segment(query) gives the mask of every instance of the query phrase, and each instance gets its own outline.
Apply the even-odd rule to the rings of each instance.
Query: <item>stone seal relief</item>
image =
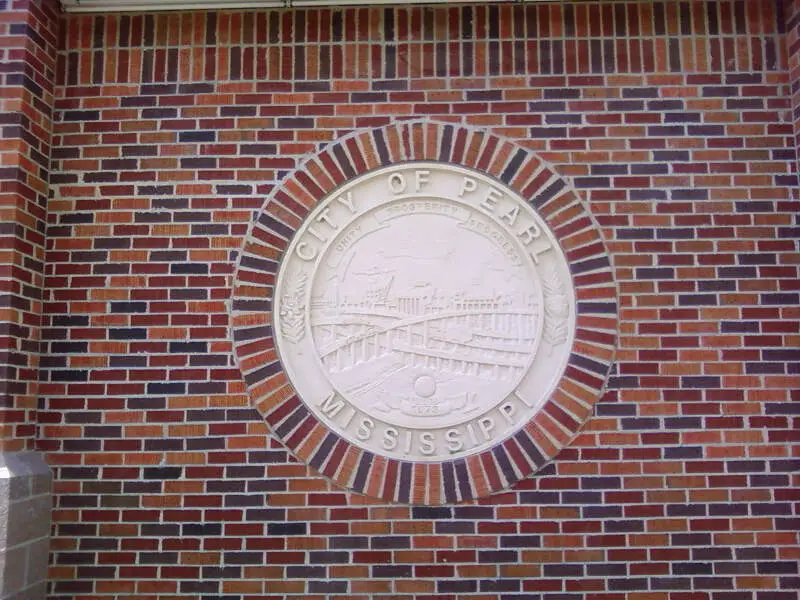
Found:
[[[318,205],[295,235],[279,270],[274,313],[277,346],[284,366],[296,390],[318,418],[353,443],[380,455],[417,460],[453,459],[479,451],[504,438],[526,423],[553,389],[565,367],[575,326],[574,297],[567,262],[548,228],[532,208],[507,187],[467,168],[433,162],[418,162],[379,169],[352,180]]]
[[[308,465],[344,487],[392,502],[435,504],[457,502],[498,492],[537,471],[575,436],[602,393],[613,361],[617,324],[616,288],[609,259],[597,225],[573,189],[530,151],[486,133],[452,125],[427,122],[409,122],[353,133],[326,147],[283,181],[254,221],[239,258],[231,307],[234,352],[253,402],[276,437]]]

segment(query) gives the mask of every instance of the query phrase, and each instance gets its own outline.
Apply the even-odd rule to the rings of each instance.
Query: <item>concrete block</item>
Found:
[[[52,476],[48,466],[39,454],[31,452],[0,454],[0,600],[41,600],[45,599],[49,546],[49,537],[52,505],[51,490]]]

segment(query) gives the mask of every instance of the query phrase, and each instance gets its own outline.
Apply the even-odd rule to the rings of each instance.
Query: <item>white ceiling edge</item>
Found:
[[[284,8],[318,6],[357,6],[380,5],[436,4],[494,3],[507,2],[509,0],[461,0],[454,2],[450,0],[345,0],[338,2],[334,0],[60,0],[65,12],[124,12],[155,11],[179,11],[256,8]],[[517,0],[517,2],[537,2],[553,0]]]

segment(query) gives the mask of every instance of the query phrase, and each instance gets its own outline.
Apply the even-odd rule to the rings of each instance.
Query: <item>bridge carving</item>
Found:
[[[399,357],[404,365],[495,379],[513,379],[527,366],[535,340],[536,311],[531,309],[482,309],[457,311],[453,310],[416,315],[399,314],[391,311],[341,311],[336,314],[321,315],[311,323],[320,359],[330,373],[339,373],[391,355]]]

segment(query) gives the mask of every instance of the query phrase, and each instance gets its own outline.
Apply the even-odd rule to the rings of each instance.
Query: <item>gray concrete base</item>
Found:
[[[0,453],[0,600],[43,600],[46,596],[46,588],[52,502],[51,493],[52,473],[40,454],[33,452]]]

